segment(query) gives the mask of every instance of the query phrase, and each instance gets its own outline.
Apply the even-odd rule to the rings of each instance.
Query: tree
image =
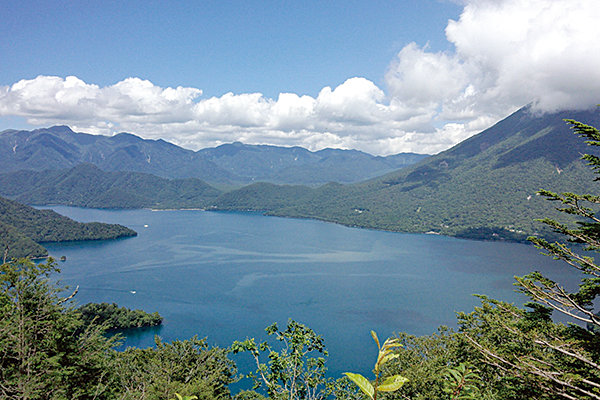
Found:
[[[443,390],[444,386],[442,376],[447,367],[458,361],[457,348],[457,334],[444,327],[439,327],[439,332],[431,335],[416,336],[405,333],[399,333],[395,336],[402,346],[396,351],[397,357],[391,362],[384,366],[384,375],[391,375],[400,374],[408,379],[400,393],[385,398],[422,400],[429,399],[442,399],[446,397]]]
[[[600,197],[588,194],[556,193],[542,189],[538,194],[560,204],[559,211],[576,217],[574,224],[570,225],[546,218],[541,221],[566,238],[566,242],[550,242],[538,237],[528,238],[546,255],[562,261],[583,274],[579,288],[572,292],[537,271],[516,279],[519,290],[531,298],[532,302],[526,304],[532,311],[526,311],[504,302],[482,298],[482,307],[469,314],[459,315],[462,330],[468,340],[480,353],[484,362],[505,374],[505,382],[511,381],[518,388],[528,387],[531,392],[530,396],[538,398],[600,399],[600,335],[593,329],[587,330],[575,324],[566,325],[554,323],[551,318],[552,311],[558,311],[569,317],[575,322],[586,323],[590,326],[600,326],[600,318],[594,302],[600,294],[600,267],[589,254],[600,251],[600,218],[596,216],[600,201]],[[567,120],[577,134],[587,139],[586,143],[592,146],[600,146],[600,130],[573,120]],[[583,157],[596,173],[600,173],[600,157],[586,153]]]
[[[0,267],[0,397],[10,399],[65,398],[75,399],[80,398],[101,397],[105,389],[107,350],[111,349],[116,339],[108,339],[102,336],[103,328],[93,325],[85,326],[71,308],[65,307],[65,303],[72,297],[60,298],[61,289],[48,281],[50,275],[59,271],[54,260],[50,259],[45,263],[35,264],[26,258],[17,261],[5,262]]]
[[[165,400],[178,394],[188,398],[195,397],[201,400],[216,399],[227,399],[231,397],[227,385],[236,381],[235,377],[236,371],[235,365],[227,356],[229,350],[216,347],[209,347],[206,339],[200,339],[196,336],[190,339],[182,341],[176,340],[170,343],[163,342],[159,337],[155,337],[156,347],[143,349],[129,348],[122,352],[113,352],[114,361],[113,365],[114,379],[112,386],[115,391],[115,397],[122,399],[148,399]]]
[[[242,352],[250,352],[257,366],[257,372],[246,375],[254,379],[254,389],[258,389],[265,384],[269,398],[276,400],[318,400],[326,398],[334,389],[334,383],[325,377],[326,370],[324,357],[315,357],[310,353],[316,353],[327,357],[327,353],[323,339],[311,329],[302,324],[290,319],[285,330],[281,331],[275,323],[265,329],[268,335],[274,335],[277,341],[282,342],[283,347],[279,352],[267,342],[256,344],[254,339],[247,339],[243,342],[235,341],[231,347],[234,354]],[[261,362],[261,353],[267,353],[269,360],[268,364]]]

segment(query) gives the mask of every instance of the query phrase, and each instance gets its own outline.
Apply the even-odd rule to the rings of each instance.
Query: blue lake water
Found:
[[[289,317],[304,323],[323,336],[330,355],[328,363],[332,377],[345,371],[370,372],[376,351],[369,332],[374,329],[381,338],[402,331],[418,335],[433,333],[439,325],[455,326],[455,311],[468,311],[480,303],[472,294],[485,294],[495,298],[522,303],[525,298],[513,292],[513,276],[539,270],[562,282],[577,282],[573,271],[540,253],[531,245],[469,241],[431,235],[412,235],[350,228],[324,222],[266,217],[258,213],[232,213],[196,211],[96,210],[56,206],[53,210],[82,222],[97,221],[122,224],[138,231],[138,237],[113,241],[54,244],[46,245],[53,257],[67,256],[67,261],[59,263],[61,284],[80,287],[76,302],[116,302],[121,306],[159,312],[164,318],[163,326],[129,337],[126,344],[144,347],[152,345],[154,333],[168,341],[189,338],[196,334],[224,347],[248,337],[265,339],[264,328],[275,321],[284,327]]]

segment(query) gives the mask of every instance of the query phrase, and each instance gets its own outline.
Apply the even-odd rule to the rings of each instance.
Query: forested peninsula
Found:
[[[163,319],[158,312],[149,313],[142,310],[134,310],[124,307],[120,307],[114,303],[106,303],[88,303],[77,308],[77,310],[81,315],[82,322],[87,325],[97,324],[112,330],[118,330],[156,326],[161,324]]]
[[[51,210],[41,210],[10,200],[0,197],[0,244],[2,248],[4,258],[8,260],[23,257],[39,258],[48,256],[48,252],[41,244],[47,242],[57,242],[91,240],[105,240],[136,236],[137,232],[122,225],[93,222],[89,223],[81,223],[59,214]]]

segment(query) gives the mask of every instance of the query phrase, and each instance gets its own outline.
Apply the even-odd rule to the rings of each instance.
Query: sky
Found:
[[[378,156],[407,152],[436,154],[483,130],[529,103],[534,113],[587,109],[600,103],[600,0],[348,0],[344,1],[126,0],[1,0],[0,5],[0,131],[66,125],[79,132],[108,135],[126,131],[148,139],[162,139],[193,150],[239,141],[249,144],[301,146],[314,151],[329,147],[361,150]]]

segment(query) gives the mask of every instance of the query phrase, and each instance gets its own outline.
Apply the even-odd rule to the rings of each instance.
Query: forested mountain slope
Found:
[[[74,241],[83,240],[101,240],[135,236],[136,232],[122,225],[93,222],[89,223],[80,223],[59,214],[51,210],[39,210],[23,204],[0,197],[0,243],[3,255],[7,251],[6,255],[8,259],[20,257],[44,257],[49,253],[39,244],[46,242]]]
[[[427,232],[468,238],[521,240],[540,229],[541,225],[532,220],[548,215],[559,218],[553,210],[553,205],[534,194],[542,188],[552,188],[557,191],[589,192],[594,176],[580,159],[582,153],[590,150],[582,139],[573,134],[563,119],[570,118],[595,126],[600,125],[600,119],[597,110],[537,115],[525,107],[495,125],[446,151],[426,159],[414,165],[376,179],[352,185],[328,185],[288,197],[287,205],[270,206],[272,196],[285,196],[288,189],[282,188],[279,192],[271,188],[265,193],[262,208],[259,195],[255,192],[251,209],[265,209],[270,215],[327,220],[351,226],[407,232]],[[244,209],[245,190],[228,193],[226,202],[221,198],[213,205],[218,209]]]
[[[298,147],[284,147],[247,145],[237,142],[195,152],[161,140],[145,140],[131,134],[121,133],[111,137],[74,132],[66,125],[29,131],[6,130],[0,133],[0,173],[22,170],[35,170],[68,169],[83,163],[93,164],[106,171],[126,171],[147,173],[170,179],[198,178],[225,188],[237,187],[259,181],[287,184],[302,184],[317,186],[332,181],[347,183],[356,182],[387,173],[418,161],[427,156],[409,153],[384,157],[377,157],[359,151],[330,149],[314,152]]]
[[[121,209],[154,208],[166,209],[173,208],[202,208],[219,196],[221,191],[196,178],[170,180],[149,174],[134,172],[106,172],[91,164],[80,164],[70,169],[37,171],[26,170],[0,174],[0,195],[31,205],[63,205],[93,208],[117,208]]]

